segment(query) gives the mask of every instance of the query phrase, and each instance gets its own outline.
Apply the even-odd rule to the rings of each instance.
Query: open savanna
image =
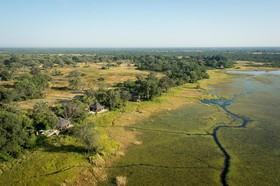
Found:
[[[63,67],[55,67],[46,70],[42,70],[42,72],[50,76],[52,80],[51,80],[49,88],[45,90],[45,96],[43,99],[39,99],[24,101],[19,102],[20,107],[24,109],[28,109],[32,108],[35,103],[39,101],[47,102],[51,105],[60,102],[74,98],[76,96],[82,95],[82,90],[85,90],[91,88],[97,89],[102,83],[105,87],[108,83],[109,86],[119,82],[123,82],[129,80],[135,80],[137,75],[146,75],[150,72],[137,70],[133,64],[128,63],[123,63],[118,66],[112,66],[108,69],[101,69],[108,64],[104,62],[105,63],[80,63]],[[79,90],[76,91],[69,89],[68,76],[70,72],[76,70],[82,73],[81,82],[79,86]],[[2,85],[12,87],[14,81],[8,81],[6,82],[1,82]],[[53,76],[52,72],[56,70],[59,71],[63,74],[60,76]],[[23,69],[17,74],[23,74],[28,73],[27,69]],[[104,78],[101,82],[100,78]]]

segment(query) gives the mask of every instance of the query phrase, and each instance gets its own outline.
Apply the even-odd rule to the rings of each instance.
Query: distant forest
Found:
[[[51,54],[55,55],[62,54],[79,54],[84,55],[109,56],[113,56],[119,59],[130,59],[134,57],[138,57],[147,55],[162,56],[204,56],[221,55],[231,60],[255,61],[256,62],[267,62],[270,66],[280,67],[280,47],[273,47],[263,48],[259,47],[257,48],[133,48],[83,48],[37,48],[4,48],[0,49],[0,54]]]

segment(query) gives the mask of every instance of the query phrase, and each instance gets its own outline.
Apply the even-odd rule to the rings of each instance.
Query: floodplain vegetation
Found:
[[[1,73],[0,90],[0,98],[1,102],[0,117],[1,124],[0,131],[0,185],[60,185],[116,184],[120,185],[129,184],[142,184],[145,178],[145,183],[154,183],[157,179],[159,184],[178,184],[187,183],[191,185],[208,184],[219,185],[221,169],[223,168],[223,156],[209,135],[212,131],[213,127],[227,123],[231,118],[216,107],[209,107],[198,102],[202,99],[218,99],[213,95],[207,94],[205,90],[211,88],[210,84],[214,84],[228,81],[231,76],[223,74],[223,69],[232,67],[234,61],[222,55],[204,53],[192,56],[180,51],[176,53],[140,51],[109,51],[102,52],[98,51],[78,54],[66,51],[40,54],[35,53],[8,50],[0,54],[0,69]],[[75,126],[59,134],[48,137],[44,136],[39,132],[56,128],[59,117],[68,120]],[[106,107],[109,111],[98,114],[89,114],[89,108],[95,101]],[[132,172],[130,168],[134,169],[138,173],[127,176]],[[182,112],[176,112],[178,108],[186,110]],[[177,120],[176,125],[171,125],[173,120]],[[150,148],[156,150],[151,153]],[[124,170],[120,176],[120,169]],[[150,172],[155,177],[150,177]],[[187,119],[188,125],[184,124]]]

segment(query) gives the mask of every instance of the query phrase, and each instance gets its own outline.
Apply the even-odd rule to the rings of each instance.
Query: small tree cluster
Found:
[[[6,108],[2,107],[0,107],[0,124],[1,122],[0,129],[0,158],[5,159],[9,159],[9,157],[17,157],[22,153],[23,149],[28,148],[30,148],[35,145],[36,138],[34,134],[34,129],[32,124],[32,120],[24,113],[20,111],[10,107]]]

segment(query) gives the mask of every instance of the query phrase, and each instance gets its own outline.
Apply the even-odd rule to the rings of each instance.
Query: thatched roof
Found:
[[[60,128],[62,128],[71,124],[71,122],[70,121],[60,117],[57,118],[59,119],[58,122],[57,127]]]
[[[106,108],[99,103],[100,102],[96,102],[91,105],[90,106],[90,110],[93,111],[98,110]]]

